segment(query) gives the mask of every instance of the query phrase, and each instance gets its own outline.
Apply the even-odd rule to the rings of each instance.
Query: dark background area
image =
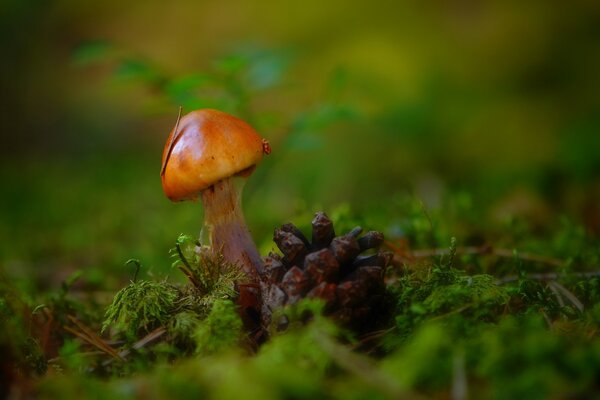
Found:
[[[246,119],[272,142],[273,151],[248,182],[244,206],[249,225],[263,252],[270,250],[273,227],[290,220],[307,225],[313,212],[322,208],[335,217],[345,215],[384,231],[392,240],[406,235],[408,215],[425,211],[463,244],[516,240],[515,229],[545,235],[568,219],[595,236],[600,230],[600,8],[595,1],[557,2],[534,1],[450,2],[305,2],[288,4],[274,1],[176,2],[100,2],[7,0],[0,7],[0,128],[2,135],[0,170],[0,267],[27,285],[54,286],[74,270],[82,269],[88,282],[113,289],[130,276],[123,264],[128,258],[140,258],[147,272],[160,275],[169,272],[169,249],[180,232],[198,234],[203,215],[199,203],[172,204],[163,196],[159,176],[162,148],[181,104],[187,111],[200,107],[216,107]],[[444,237],[410,244],[416,247],[448,245]]]

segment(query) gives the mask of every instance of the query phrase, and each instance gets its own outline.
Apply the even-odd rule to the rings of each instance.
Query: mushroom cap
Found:
[[[197,198],[200,192],[221,180],[246,170],[251,170],[261,160],[263,153],[263,140],[255,130],[245,122],[229,114],[214,109],[202,109],[188,113],[180,119],[170,134],[163,152],[161,176],[163,189],[167,197],[173,201],[178,201]]]

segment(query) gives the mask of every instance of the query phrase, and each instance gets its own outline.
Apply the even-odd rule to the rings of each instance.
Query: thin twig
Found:
[[[387,329],[370,332],[360,337],[358,342],[351,349],[356,350],[362,348],[367,344],[371,342],[376,341],[380,339],[389,333],[395,330],[396,326]]]
[[[152,343],[158,339],[166,333],[166,329],[163,327],[159,327],[146,335],[141,339],[136,342],[129,348],[123,350],[118,353],[118,355],[122,360],[126,360],[127,357],[131,354],[132,350],[138,350]],[[102,363],[102,366],[106,367],[112,363],[113,359],[109,359]]]
[[[450,315],[457,314],[459,314],[468,309],[474,305],[476,304],[472,303],[468,303],[462,307],[450,311],[446,313],[435,316],[429,319],[429,321],[434,321],[442,319]]]
[[[495,248],[490,245],[484,245],[482,246],[469,246],[456,248],[456,254],[463,255],[490,255],[503,258],[515,258],[514,250],[502,248]],[[411,260],[446,255],[450,254],[450,249],[444,248],[425,249],[410,251],[404,251],[400,249],[391,242],[385,241],[386,245],[401,258]],[[559,259],[528,253],[519,252],[518,257],[523,260],[550,265],[556,267],[560,267],[564,265],[564,261]]]
[[[589,271],[587,272],[573,272],[567,273],[563,272],[557,273],[536,273],[526,274],[524,278],[528,279],[542,281],[554,281],[560,278],[569,277],[589,278],[594,277],[600,276],[600,271]],[[522,278],[517,275],[510,275],[499,279],[494,282],[498,285],[500,285],[517,281]]]
[[[103,351],[96,350],[94,351],[86,351],[77,353],[78,356],[87,357],[95,357],[107,354]],[[57,364],[62,358],[59,356],[55,357],[54,357],[47,360],[47,363],[51,365]]]
[[[161,168],[160,176],[163,177],[165,173],[166,167],[172,152],[174,144],[178,136],[178,131],[179,123],[181,118],[183,106],[180,106],[176,123],[174,130],[168,145],[168,150],[163,162]]]
[[[549,281],[548,286],[559,292],[571,302],[580,312],[584,313],[584,306],[580,300],[570,291],[565,287],[559,283],[555,281]]]
[[[153,331],[146,335],[146,336],[139,340],[131,346],[131,349],[126,349],[120,352],[119,355],[124,358],[130,354],[132,349],[134,350],[138,350],[150,344],[159,338],[166,333],[166,329],[163,327],[159,327]]]
[[[546,285],[553,293],[556,298],[558,302],[560,307],[562,308],[565,306],[564,301],[561,294],[558,290],[553,284],[552,286],[553,281],[549,281]]]
[[[76,336],[90,344],[114,358],[123,361],[122,357],[110,346],[100,337],[94,332],[73,316],[69,315],[68,317],[69,321],[75,325],[79,330],[79,331],[68,326],[63,327],[66,331]]]
[[[455,353],[453,360],[453,375],[451,391],[451,396],[453,400],[464,400],[468,398],[468,384],[465,363],[465,357],[464,350]]]
[[[488,245],[476,246],[458,247],[456,250],[456,254],[467,255],[484,255],[488,254],[493,256],[505,258],[514,258],[515,256],[514,251],[510,249],[496,248]],[[519,252],[518,257],[522,260],[551,265],[555,267],[560,267],[564,265],[564,261],[557,258],[547,257],[529,253],[523,253]],[[430,249],[416,250],[400,255],[410,259],[411,258],[425,258],[450,254],[450,250],[446,248],[441,248],[437,249]],[[391,250],[396,251],[395,245]]]
[[[549,329],[552,329],[553,327],[553,323],[551,319],[549,317],[546,312],[541,309],[540,310],[540,311],[545,320],[547,324]]]

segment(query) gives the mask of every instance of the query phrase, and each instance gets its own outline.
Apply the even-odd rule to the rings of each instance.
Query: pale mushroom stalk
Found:
[[[225,259],[240,266],[249,278],[255,280],[262,268],[262,261],[245,222],[241,206],[241,198],[246,179],[237,175],[223,179],[201,192],[201,198],[204,210],[204,224],[201,235],[201,244],[209,244],[211,251],[222,253]]]

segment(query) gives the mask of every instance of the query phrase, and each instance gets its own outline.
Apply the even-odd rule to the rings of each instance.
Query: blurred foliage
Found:
[[[0,101],[0,130],[4,133],[0,156],[0,332],[0,383],[0,396],[55,398],[107,397],[416,398],[503,398],[594,397],[599,392],[600,252],[597,245],[600,223],[600,9],[595,2],[340,2],[208,2],[100,2],[6,0],[0,9]],[[306,232],[313,211],[324,209],[342,232],[357,225],[384,231],[395,257],[388,281],[398,309],[388,331],[376,333],[374,339],[349,337],[319,315],[316,304],[304,305],[315,317],[311,324],[302,319],[250,356],[225,285],[205,286],[219,293],[198,305],[181,286],[187,274],[173,273],[168,250],[180,231],[195,237],[201,228],[202,208],[196,203],[170,204],[161,193],[159,174],[162,147],[181,105],[186,110],[213,106],[246,119],[270,140],[273,150],[248,182],[245,197],[245,215],[263,255],[273,249],[272,228],[290,220]],[[122,323],[99,335],[104,313],[115,293],[122,287],[129,306],[113,316]],[[186,261],[199,267],[190,248],[194,241],[183,235],[178,241]],[[122,264],[133,256],[146,266],[132,280],[132,267]],[[202,268],[187,273],[217,284]],[[167,300],[175,294],[181,302],[175,311]],[[130,352],[122,362],[112,348]]]
[[[591,3],[559,4],[489,2],[485,4],[357,4],[340,8],[338,2],[289,9],[281,5],[249,7],[239,1],[230,7],[238,14],[223,13],[217,4],[185,2],[169,6],[153,1],[116,9],[108,3],[92,7],[62,0],[53,4],[9,1],[1,15],[7,62],[2,64],[2,131],[6,133],[1,164],[0,228],[2,263],[12,275],[36,276],[36,285],[55,284],[76,269],[84,269],[91,285],[117,287],[128,277],[117,267],[133,255],[149,266],[146,273],[163,274],[168,270],[165,254],[175,231],[194,235],[200,230],[201,212],[196,204],[169,204],[162,196],[157,172],[165,138],[176,120],[177,108],[216,107],[245,118],[270,140],[274,150],[247,184],[245,206],[248,222],[262,248],[268,252],[273,225],[322,209],[331,212],[342,204],[395,236],[406,212],[401,202],[418,204],[414,224],[428,225],[426,214],[449,213],[440,206],[452,196],[469,220],[483,219],[486,238],[512,224],[530,225],[536,234],[552,232],[564,214],[597,235],[600,230],[600,200],[598,124],[598,31],[599,9]],[[441,220],[449,228],[439,236],[413,245],[442,245],[449,235],[460,237],[469,230],[458,219],[451,227],[445,215]],[[25,17],[35,29],[17,33]],[[483,240],[471,231],[467,242]],[[280,15],[297,16],[286,24]]]

